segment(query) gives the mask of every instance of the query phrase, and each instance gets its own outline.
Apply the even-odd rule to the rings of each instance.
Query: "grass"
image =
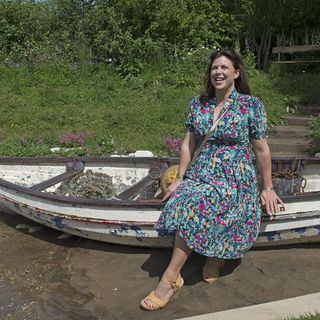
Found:
[[[59,145],[59,136],[70,133],[92,132],[93,136],[85,142],[92,153],[129,152],[139,149],[151,149],[158,153],[163,151],[163,137],[170,132],[178,135],[183,133],[183,124],[181,120],[186,116],[187,109],[183,107],[193,94],[188,88],[175,88],[170,90],[154,81],[150,82],[146,79],[135,79],[135,81],[124,81],[115,74],[108,67],[82,74],[80,70],[66,70],[62,67],[53,70],[50,65],[31,71],[21,68],[15,70],[2,67],[0,80],[1,94],[0,106],[2,115],[0,125],[3,138],[1,149],[2,154],[11,155],[15,152],[38,153],[47,153],[46,147]],[[40,140],[44,143],[35,143]]]
[[[298,317],[291,317],[283,318],[280,320],[320,320],[320,313],[307,313],[309,314],[302,315]]]
[[[188,101],[199,92],[199,75],[202,71],[198,65],[186,62],[184,64],[175,64],[162,67],[148,66],[139,77],[123,79],[118,76],[111,65],[57,65],[49,64],[37,65],[30,69],[26,67],[10,67],[0,64],[0,156],[22,156],[53,155],[49,148],[56,147],[65,148],[54,155],[107,155],[113,153],[128,153],[140,149],[148,149],[159,155],[169,154],[164,141],[167,136],[182,137],[184,133],[184,123],[188,110]],[[278,78],[272,74],[266,74],[250,69],[250,80],[254,95],[262,97],[266,106],[270,125],[281,123],[281,117],[290,105],[294,105],[302,98],[291,94],[288,85],[287,91],[280,86]],[[315,74],[309,82],[319,83]],[[67,136],[71,139],[66,142],[62,138]],[[307,93],[303,92],[303,99],[306,99]],[[303,74],[300,82],[306,81]],[[65,150],[71,147],[79,147],[71,150]],[[83,140],[76,138],[83,135]],[[297,84],[301,78],[296,78]]]

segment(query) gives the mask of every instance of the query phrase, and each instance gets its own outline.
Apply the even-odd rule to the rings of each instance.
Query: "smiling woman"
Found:
[[[164,307],[176,292],[182,288],[184,282],[180,274],[182,268],[191,252],[194,251],[207,257],[202,273],[203,280],[208,283],[214,282],[219,276],[219,268],[223,266],[226,260],[241,258],[254,244],[259,233],[261,212],[260,198],[270,216],[276,214],[282,202],[273,189],[271,174],[271,155],[266,139],[267,121],[263,104],[258,98],[251,96],[240,54],[232,50],[220,50],[212,53],[206,73],[204,93],[191,100],[189,116],[186,122],[187,131],[181,149],[181,154],[177,178],[168,188],[163,200],[169,199],[161,214],[157,224],[158,231],[175,234],[175,243],[172,258],[156,290],[151,292],[141,303],[142,308],[149,310],[157,310]],[[254,152],[261,173],[263,189],[259,194],[257,179],[253,164],[252,151]]]
[[[230,87],[234,85],[234,81],[239,77],[240,73],[238,69],[235,69],[233,65],[231,60],[224,56],[220,56],[213,61],[211,68],[211,75],[210,79],[212,84],[215,89],[220,90],[229,90]]]

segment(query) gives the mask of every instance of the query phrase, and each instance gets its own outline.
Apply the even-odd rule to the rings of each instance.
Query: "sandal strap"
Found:
[[[160,280],[170,285],[173,291],[174,291],[173,294],[168,301],[165,301],[155,295],[155,291],[150,292],[148,296],[141,301],[141,306],[143,309],[153,311],[158,310],[166,306],[167,304],[173,296],[174,295],[180,290],[184,283],[184,281],[180,274],[179,275],[176,281],[171,281],[164,276],[164,277]],[[148,301],[151,302],[152,306],[148,306]]]
[[[174,281],[167,279],[167,278],[164,274],[161,280],[163,282],[170,285],[173,290],[181,286],[178,284],[180,284],[182,279],[181,274],[179,274],[177,279]]]
[[[168,303],[159,298],[155,295],[154,291],[153,291],[149,293],[149,294],[143,301],[149,300],[152,304],[154,306],[149,309],[156,310],[157,310],[162,308]]]

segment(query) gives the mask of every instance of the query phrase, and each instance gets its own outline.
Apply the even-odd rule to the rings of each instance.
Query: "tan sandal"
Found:
[[[155,291],[150,292],[149,295],[142,300],[140,305],[144,310],[151,311],[155,311],[165,307],[172,298],[182,287],[184,283],[184,281],[180,274],[179,275],[176,281],[172,281],[168,280],[164,275],[161,280],[161,281],[167,284],[170,284],[171,287],[174,292],[170,299],[167,301],[165,301],[155,295]],[[151,306],[147,304],[151,302]]]
[[[206,263],[202,270],[202,277],[203,281],[210,284],[214,282],[218,279],[220,274],[219,269],[223,267],[225,264],[225,260],[219,259],[219,260],[216,267],[214,268],[210,268],[206,267]]]

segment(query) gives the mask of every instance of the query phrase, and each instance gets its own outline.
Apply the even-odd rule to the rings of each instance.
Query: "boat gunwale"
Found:
[[[13,164],[30,165],[49,164],[56,165],[60,163],[64,164],[68,162],[100,163],[98,164],[122,163],[124,164],[129,163],[154,163],[157,161],[165,161],[177,163],[179,160],[179,158],[173,157],[131,157],[127,156],[101,157],[47,157],[0,157],[0,164]]]
[[[143,221],[127,220],[105,219],[90,217],[82,217],[75,215],[67,214],[56,212],[22,203],[18,203],[23,207],[28,208],[32,208],[36,210],[42,212],[48,216],[57,217],[71,221],[75,221],[92,224],[116,225],[123,226],[136,226],[134,225],[154,227],[157,221]],[[294,213],[293,214],[289,214],[285,217],[275,217],[268,219],[268,216],[262,216],[261,223],[273,224],[274,223],[284,223],[293,221],[297,222],[306,219],[312,219],[320,217],[320,211],[314,213],[311,215],[307,214],[303,216],[303,212],[300,216]],[[19,201],[17,201],[0,194],[0,198],[4,199],[14,204]]]
[[[60,195],[52,194],[30,189],[26,187],[15,184],[0,178],[0,187],[4,187],[15,191],[20,193],[37,197],[41,199],[66,203],[72,203],[73,206],[80,205],[86,205],[102,207],[108,206],[113,208],[117,207],[121,207],[152,208],[161,208],[166,204],[160,200],[134,200],[100,199],[91,199],[79,197],[71,197]],[[286,196],[281,197],[284,203],[300,202],[307,201],[320,200],[320,191],[315,191],[311,192],[307,192],[294,195]]]
[[[71,203],[75,206],[86,205],[86,206],[109,207],[115,208],[119,207],[134,208],[154,208],[158,209],[163,207],[166,204],[160,200],[133,200],[129,199],[125,200],[117,199],[91,199],[80,197],[72,197],[43,192],[19,185],[0,178],[0,186],[11,189],[17,192],[28,195],[51,201],[57,201],[61,203]],[[27,165],[51,164],[56,164],[63,163],[65,166],[69,162],[77,164],[77,162],[90,163],[109,164],[113,163],[118,165],[121,164],[125,165],[129,163],[134,164],[147,164],[161,166],[161,162],[174,163],[178,163],[178,158],[168,157],[12,157],[0,157],[0,165],[4,164],[16,165],[20,164]],[[286,203],[309,201],[320,199],[320,191],[313,191],[287,196],[281,196],[282,200]],[[299,159],[309,162],[320,163],[320,158],[314,157],[310,158],[278,157],[273,157],[272,161],[294,161]]]
[[[98,163],[103,163],[107,164],[112,163],[153,163],[157,161],[165,161],[173,163],[179,163],[179,157],[160,157],[156,156],[152,157],[141,157],[119,156],[114,156],[82,157],[54,157],[44,156],[42,157],[0,157],[0,165],[11,164],[31,165],[48,164],[56,165],[59,163],[73,162]],[[320,157],[310,157],[306,156],[304,157],[272,157],[272,161],[280,161],[278,160],[288,161],[299,160],[304,161],[309,164],[312,163],[316,163],[320,164]]]

